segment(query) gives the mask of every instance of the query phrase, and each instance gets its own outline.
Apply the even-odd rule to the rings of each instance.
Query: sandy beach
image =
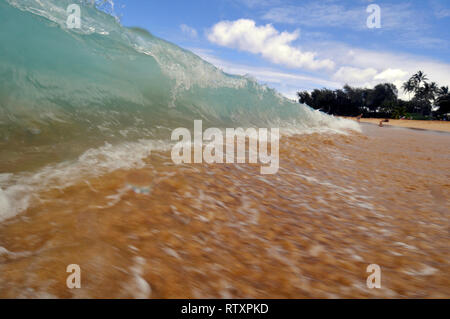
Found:
[[[450,132],[450,122],[446,121],[434,121],[412,120],[398,120],[390,119],[388,123],[383,123],[384,126],[395,126],[409,128],[417,129],[432,130],[437,131]],[[381,119],[373,118],[362,118],[359,122],[366,123],[370,123],[378,125]],[[355,120],[357,118],[349,118]]]
[[[447,135],[428,131],[398,129],[394,135],[390,129],[381,129],[374,125],[361,125],[362,133],[345,134],[307,134],[283,138],[280,144],[280,172],[275,175],[261,175],[256,165],[174,165],[166,152],[153,152],[141,169],[120,170],[98,177],[82,178],[70,187],[58,186],[34,195],[27,210],[0,225],[0,298],[344,298],[446,298],[450,292],[448,237],[450,140]],[[66,266],[77,263],[82,269],[82,289],[66,289]],[[382,289],[367,289],[367,266],[378,264],[382,271]],[[137,187],[147,186],[149,192],[136,192]]]
[[[202,1],[183,2],[121,1],[0,0],[0,265],[0,299],[157,299],[148,306],[149,314],[162,311],[166,317],[197,318],[245,316],[286,317],[275,312],[279,309],[297,313],[305,308],[296,299],[450,299],[450,121],[389,120],[379,128],[380,119],[345,117],[351,115],[429,118],[418,114],[432,114],[444,119],[450,111],[450,60],[445,37],[433,51],[418,40],[445,34],[445,21],[435,14],[446,10],[441,1],[376,5],[367,1],[275,1],[221,1],[219,5]],[[379,29],[389,11],[406,11],[391,17],[389,32]],[[260,299],[283,299],[264,313]],[[17,302],[7,302],[17,314]],[[109,309],[126,309],[117,303]],[[329,309],[312,304],[313,310]],[[187,299],[167,302],[160,299]]]

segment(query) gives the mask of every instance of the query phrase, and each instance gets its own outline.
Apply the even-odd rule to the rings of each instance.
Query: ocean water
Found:
[[[358,124],[329,116],[287,99],[251,78],[226,74],[190,52],[156,37],[144,30],[125,28],[111,15],[81,2],[83,22],[80,30],[67,30],[65,8],[75,0],[0,0],[0,298],[330,298],[343,297],[448,298],[450,291],[448,224],[450,189],[450,135]],[[172,130],[178,127],[192,129],[194,120],[203,120],[203,127],[273,127],[281,129],[279,172],[273,175],[261,175],[259,164],[215,164],[175,165],[170,156]],[[68,290],[66,266],[77,263],[82,269],[81,289]],[[382,270],[382,289],[367,289],[367,268],[369,264],[378,264]]]
[[[81,1],[77,2],[82,8],[82,29],[68,29],[66,9],[74,0],[44,0],[36,1],[14,0],[0,0],[0,7],[0,154],[0,186],[2,193],[0,220],[12,216],[27,207],[25,197],[37,187],[41,189],[54,186],[56,174],[67,183],[74,179],[74,171],[88,171],[93,175],[121,167],[128,167],[140,161],[148,152],[150,146],[166,147],[173,129],[180,127],[192,128],[194,120],[203,120],[204,127],[280,127],[287,133],[351,129],[358,130],[358,125],[349,121],[334,118],[289,100],[272,89],[257,83],[254,79],[227,74],[188,51],[154,36],[148,31],[123,27],[113,16]],[[124,157],[123,149],[129,150]]]

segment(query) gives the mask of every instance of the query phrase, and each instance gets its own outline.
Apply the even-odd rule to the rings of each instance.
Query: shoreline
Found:
[[[449,295],[446,253],[448,229],[445,218],[450,194],[447,177],[450,142],[447,136],[426,134],[412,131],[383,129],[367,124],[361,134],[337,135],[320,134],[288,136],[280,144],[281,171],[276,175],[261,175],[259,165],[206,164],[177,166],[172,163],[170,151],[152,152],[141,167],[120,169],[101,175],[83,177],[69,186],[62,183],[34,192],[28,209],[0,226],[0,298],[37,298],[44,296],[55,298],[222,298],[350,298],[444,298]],[[382,267],[383,289],[366,289],[367,266],[374,263]],[[82,289],[67,290],[65,267],[72,264],[81,265]],[[23,277],[28,269],[38,269],[38,275]]]
[[[431,121],[419,120],[403,120],[389,119],[389,123],[383,123],[383,126],[390,126],[408,128],[413,129],[435,131],[442,132],[446,132],[450,133],[450,121],[435,121],[429,120]],[[361,118],[360,123],[369,123],[378,125],[382,119],[374,118]],[[341,117],[348,119],[356,121],[356,117]]]

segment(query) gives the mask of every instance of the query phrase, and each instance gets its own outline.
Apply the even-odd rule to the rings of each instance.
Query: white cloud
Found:
[[[198,34],[195,28],[193,28],[185,24],[181,24],[180,27],[181,31],[185,34],[189,36],[189,37],[196,38],[198,37]]]
[[[446,8],[443,4],[431,2],[432,10],[420,10],[414,3],[379,3],[381,10],[381,28],[375,31],[367,28],[367,19],[369,15],[366,11],[369,1],[359,1],[364,3],[343,5],[331,0],[327,0],[306,2],[296,5],[282,5],[273,7],[262,15],[262,19],[274,23],[289,24],[308,29],[318,28],[322,29],[327,28],[327,32],[333,34],[334,29],[349,30],[358,32],[352,36],[352,41],[365,35],[361,32],[369,32],[378,36],[382,36],[387,40],[410,47],[418,48],[437,49],[441,51],[449,49],[450,45],[448,38],[435,36],[437,31],[433,32],[433,25],[430,21],[437,18],[444,19],[450,17],[450,9]],[[321,41],[321,38],[307,38],[302,32],[302,40],[313,42]],[[346,37],[350,34],[346,33]]]
[[[272,8],[262,16],[263,19],[277,23],[287,23],[310,27],[337,27],[355,29],[367,29],[366,23],[368,15],[366,8],[369,3],[353,5],[349,7],[342,5],[324,1],[317,1],[303,4],[304,5],[292,5],[276,7]],[[381,12],[382,28],[392,30],[394,29],[407,31],[423,29],[426,24],[425,20],[421,13],[414,10],[412,5],[407,3],[399,3],[395,4],[380,4]]]
[[[281,1],[279,0],[234,0],[238,3],[244,4],[246,6],[250,8],[260,7],[271,6],[280,4]]]
[[[372,68],[376,69],[380,72],[384,71],[388,69],[394,69],[383,73],[384,78],[389,80],[388,76],[397,76],[400,80],[402,75],[406,78],[419,70],[423,70],[433,81],[447,85],[450,81],[450,64],[433,60],[429,58],[404,53],[394,52],[387,52],[354,48],[350,49],[346,46],[334,45],[333,49],[332,56],[337,62],[359,68]]]
[[[446,7],[445,3],[443,2],[448,0],[439,1],[437,0],[431,0],[430,3],[434,11],[435,16],[439,19],[447,18],[450,17],[450,8]]]
[[[372,67],[364,68],[345,66],[340,68],[332,77],[335,81],[339,81],[342,85],[347,84],[354,86],[371,88],[380,83],[393,83],[398,89],[401,98],[408,98],[403,93],[401,89],[402,85],[413,73],[409,74],[406,70],[388,68],[380,71]]]
[[[376,69],[372,68],[368,68],[364,69],[353,67],[347,66],[339,68],[337,72],[333,75],[333,79],[344,83],[353,85],[354,84],[359,84],[373,80],[374,76],[378,73]]]
[[[207,38],[213,43],[223,46],[237,49],[255,54],[261,54],[263,58],[267,59],[273,63],[295,68],[304,68],[313,70],[320,69],[334,69],[334,62],[328,59],[318,59],[316,53],[312,52],[305,52],[292,45],[292,42],[298,39],[300,34],[299,30],[292,32],[285,31],[281,33],[270,24],[263,26],[256,26],[254,20],[244,19],[233,21],[222,21],[213,26]]]
[[[339,65],[343,66],[331,77],[342,84],[348,83],[355,86],[372,87],[377,84],[384,82],[390,82],[396,85],[401,98],[409,98],[401,90],[402,84],[411,76],[418,71],[421,70],[425,72],[430,80],[436,82],[441,86],[450,85],[450,64],[438,61],[425,57],[403,53],[395,52],[387,52],[355,48],[351,48],[345,45],[337,43],[320,44],[320,50],[327,52],[332,59]],[[357,75],[360,71],[361,76]]]
[[[436,11],[435,13],[436,17],[440,19],[450,17],[450,9],[444,9],[440,11]]]
[[[223,60],[215,56],[211,50],[208,50],[196,48],[191,48],[190,50],[198,55],[203,59],[230,74],[243,75],[250,76],[258,80],[261,84],[266,84],[274,88],[287,97],[293,99],[297,99],[296,92],[306,90],[310,91],[318,87],[338,88],[342,85],[338,82],[337,82],[317,76],[291,73],[269,68],[258,67],[239,64]]]
[[[401,80],[406,79],[404,78],[408,76],[408,72],[404,71],[400,69],[394,69],[388,68],[374,77],[374,80],[379,80],[387,82],[392,82],[397,80]]]
[[[346,10],[343,6],[326,3],[315,2],[300,6],[285,6],[273,8],[263,15],[263,19],[278,23],[286,23],[317,27],[318,26],[346,26],[351,25],[355,27],[360,27],[365,26],[367,14],[365,12],[365,8],[361,7],[357,9]]]
[[[417,33],[411,33],[398,40],[406,45],[418,47],[423,48],[431,49],[448,50],[450,46],[450,41],[439,38],[427,36],[422,36]]]
[[[299,72],[287,72],[270,68],[248,66],[227,61],[215,57],[211,51],[193,49],[191,50],[207,61],[222,69],[227,73],[243,75],[248,74],[255,78],[260,82],[268,84],[292,99],[296,91],[309,90],[324,87],[333,89],[340,88],[345,84],[360,87],[373,87],[380,83],[389,82],[395,84],[399,92],[399,97],[408,100],[409,96],[402,91],[401,86],[407,79],[419,70],[424,71],[430,80],[437,82],[441,86],[450,85],[450,64],[432,60],[428,58],[413,55],[391,52],[383,52],[349,47],[336,43],[319,46],[321,51],[326,51],[330,58],[334,59],[339,67],[336,72],[315,72],[311,74],[303,74]]]

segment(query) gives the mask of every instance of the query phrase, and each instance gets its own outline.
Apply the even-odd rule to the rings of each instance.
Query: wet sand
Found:
[[[400,120],[390,119],[388,123],[383,123],[383,126],[394,126],[408,128],[427,130],[441,131],[446,132],[450,132],[450,121],[432,121],[410,120]],[[362,118],[359,122],[366,123],[370,123],[378,125],[381,119],[371,118]],[[350,118],[355,119],[356,118]]]
[[[363,133],[352,133],[348,135],[318,134],[283,137],[280,144],[280,172],[276,175],[260,176],[259,165],[173,165],[167,152],[153,152],[142,169],[116,171],[101,177],[81,180],[72,187],[48,190],[37,197],[27,211],[0,224],[0,298],[36,298],[40,297],[83,298],[450,298],[449,214],[450,210],[450,136],[445,133],[424,132],[391,127],[383,128],[362,124]],[[66,286],[66,266],[77,263],[82,269],[82,288],[70,290]],[[382,270],[381,289],[368,289],[366,267],[377,263]],[[148,193],[136,192],[136,189],[149,189]]]

